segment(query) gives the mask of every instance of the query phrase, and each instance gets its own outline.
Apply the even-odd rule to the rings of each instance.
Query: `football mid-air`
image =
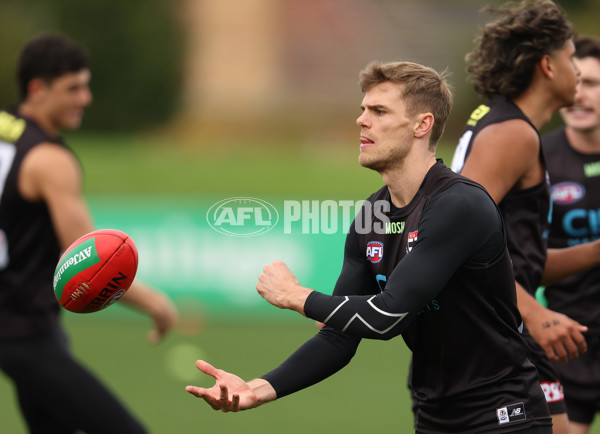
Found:
[[[136,246],[132,239],[124,232],[112,229],[104,229],[91,232],[81,237],[71,244],[61,257],[55,269],[53,284],[55,295],[60,305],[71,312],[82,313],[89,313],[101,310],[116,302],[129,288],[136,274],[138,263],[138,254]]]

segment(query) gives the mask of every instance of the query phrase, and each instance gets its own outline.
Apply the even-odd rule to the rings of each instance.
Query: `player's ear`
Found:
[[[27,99],[33,101],[37,101],[42,100],[45,93],[48,88],[48,83],[44,80],[40,78],[32,78],[27,85]]]
[[[554,66],[552,57],[550,55],[546,54],[539,60],[538,65],[540,70],[543,75],[549,78],[553,77],[554,71]]]
[[[434,117],[432,113],[423,113],[418,115],[414,127],[414,134],[416,138],[421,138],[430,132],[434,124]]]

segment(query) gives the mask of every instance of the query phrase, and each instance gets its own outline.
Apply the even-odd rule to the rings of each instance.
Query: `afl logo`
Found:
[[[563,182],[555,185],[551,187],[551,194],[552,200],[555,204],[564,205],[572,204],[582,199],[585,195],[585,188],[580,184],[572,182]]]
[[[101,309],[103,309],[113,304],[120,298],[124,295],[126,291],[125,289],[121,289],[115,293],[108,299],[104,302],[100,308]]]
[[[266,201],[260,199],[245,197],[236,197],[222,200],[212,205],[208,211],[206,217],[208,224],[215,230],[226,235],[241,237],[248,237],[262,234],[269,231],[277,224],[279,217],[277,210],[273,205]]]
[[[383,256],[383,243],[378,241],[371,241],[367,243],[366,255],[368,260],[372,263],[377,263],[381,261]]]

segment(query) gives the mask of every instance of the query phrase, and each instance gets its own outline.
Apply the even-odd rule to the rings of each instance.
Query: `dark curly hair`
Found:
[[[468,63],[467,71],[477,93],[486,98],[498,93],[512,99],[523,93],[531,83],[536,63],[544,56],[562,48],[566,42],[575,36],[575,32],[564,11],[551,0],[525,0],[521,2],[508,2],[497,8],[486,7],[482,11],[488,11],[499,17],[486,25],[475,39],[475,48],[465,56]]]
[[[77,72],[88,68],[89,60],[87,52],[80,46],[65,36],[58,34],[43,34],[29,41],[22,49],[18,61],[16,76],[20,98],[23,102],[27,97],[27,87],[30,81],[35,78],[40,78],[49,83],[56,78],[70,72]]]

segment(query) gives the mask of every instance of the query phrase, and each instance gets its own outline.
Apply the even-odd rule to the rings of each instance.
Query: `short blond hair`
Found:
[[[402,85],[401,97],[406,103],[408,116],[413,116],[419,113],[431,112],[434,118],[434,123],[430,139],[430,146],[435,146],[442,135],[452,106],[452,92],[446,80],[446,73],[440,74],[432,68],[411,62],[403,62],[381,63],[375,61],[366,66],[360,73],[360,87],[364,93],[375,85],[386,82],[390,82]]]

